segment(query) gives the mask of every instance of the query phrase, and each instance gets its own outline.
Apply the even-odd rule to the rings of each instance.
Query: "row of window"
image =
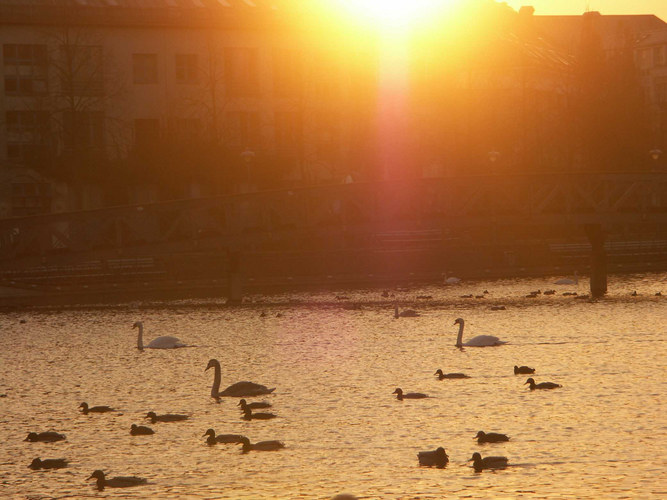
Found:
[[[236,97],[255,96],[259,94],[259,63],[258,48],[224,48],[220,64],[224,69],[224,73],[217,67],[218,61],[207,61],[205,66],[198,54],[175,54],[174,59],[175,81],[179,84],[192,84],[218,82],[222,76],[228,95]],[[28,44],[3,44],[5,94],[10,95],[38,95],[47,93],[48,58],[46,45]],[[102,94],[104,78],[103,71],[104,62],[102,46],[61,46],[58,61],[51,64],[51,71],[56,73],[62,91],[79,95]],[[301,60],[296,50],[274,50],[274,90],[277,95],[286,96],[299,94],[302,79]],[[157,53],[134,53],[132,57],[132,82],[137,85],[157,84],[160,80],[159,57]]]

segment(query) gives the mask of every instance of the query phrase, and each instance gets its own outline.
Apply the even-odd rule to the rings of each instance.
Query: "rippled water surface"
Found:
[[[0,496],[7,498],[94,497],[153,498],[326,498],[344,492],[367,498],[519,497],[560,498],[663,498],[667,495],[665,454],[667,419],[662,401],[665,375],[665,333],[667,329],[667,274],[610,276],[610,295],[597,303],[560,295],[565,291],[587,292],[587,279],[572,287],[551,285],[555,278],[462,283],[454,286],[419,286],[393,291],[395,298],[381,297],[381,290],[351,290],[252,297],[253,303],[231,308],[215,301],[148,306],[133,303],[124,307],[57,311],[12,312],[1,315],[0,426],[4,440],[0,453]],[[223,387],[242,379],[277,387],[274,394],[257,399],[269,400],[279,417],[271,421],[241,421],[236,399],[214,400],[209,396],[213,373],[203,371],[211,357],[222,363]],[[284,451],[242,454],[238,445],[207,446],[202,435],[210,427],[221,433],[245,434],[254,442],[275,439],[285,441]],[[135,475],[147,478],[150,484],[131,489],[97,491],[86,478],[97,468],[111,475]],[[130,326],[142,319],[147,341],[159,335],[175,335],[195,347],[166,351],[136,349],[136,331]],[[455,349],[457,316],[466,319],[464,338],[491,333],[510,343],[501,347]],[[473,453],[508,456],[508,469],[475,473],[467,461]],[[451,459],[445,470],[418,467],[416,452],[444,446]],[[513,375],[514,364],[536,366],[535,381],[554,381],[564,386],[553,391],[528,391],[524,376]],[[23,442],[28,432],[52,429],[68,435],[66,441],[51,444]],[[68,469],[34,472],[26,466],[37,457],[70,459]],[[150,410],[160,413],[188,413],[191,419],[178,423],[149,424],[144,415]],[[480,445],[472,439],[478,430],[504,432],[512,437],[508,443]],[[77,408],[82,401],[117,408],[117,413],[85,416]],[[398,402],[391,394],[396,387],[430,394],[429,399]],[[418,318],[393,319],[392,300],[421,311]],[[438,381],[433,375],[436,369],[470,374],[471,379]],[[151,425],[155,436],[129,436],[131,423]],[[528,291],[555,287],[557,295],[526,298]],[[484,293],[485,299],[462,299],[459,295]],[[355,301],[361,303],[361,310],[344,307]],[[507,310],[493,311],[490,306],[503,304]]]

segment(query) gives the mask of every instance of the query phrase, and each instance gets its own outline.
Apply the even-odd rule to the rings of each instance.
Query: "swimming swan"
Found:
[[[469,461],[473,461],[473,467],[477,473],[484,469],[501,469],[506,467],[508,463],[507,457],[497,456],[491,456],[483,458],[481,456],[479,453],[475,452]]]
[[[101,491],[106,487],[120,488],[127,487],[131,487],[139,485],[146,484],[147,480],[143,478],[131,476],[129,477],[115,477],[110,479],[106,479],[104,472],[96,469],[88,479],[97,478],[97,488]]]
[[[157,349],[170,349],[184,347],[188,347],[184,344],[177,338],[172,336],[161,336],[153,340],[144,346],[143,341],[143,324],[140,320],[133,324],[133,328],[138,328],[137,348],[142,351],[144,348]]]
[[[266,386],[246,381],[238,382],[229,386],[224,391],[219,391],[221,380],[221,369],[219,361],[215,359],[211,359],[208,363],[205,371],[213,367],[215,372],[214,375],[214,381],[211,390],[211,397],[215,398],[222,397],[249,397],[267,394],[274,392],[275,388],[267,388]]]
[[[573,279],[569,278],[563,278],[558,280],[554,282],[554,284],[563,285],[569,284],[570,285],[574,284],[578,284],[578,275],[576,270],[574,273],[574,277]]]
[[[476,347],[495,346],[502,345],[508,343],[505,341],[501,341],[498,337],[487,335],[480,335],[473,338],[464,343],[462,341],[464,326],[464,320],[461,318],[457,318],[454,323],[459,325],[459,329],[458,334],[456,345],[458,347],[468,346],[472,347]]]
[[[439,447],[435,450],[431,451],[422,451],[417,454],[420,467],[421,466],[427,466],[431,467],[434,466],[440,468],[444,468],[449,461],[448,455],[443,447]]]

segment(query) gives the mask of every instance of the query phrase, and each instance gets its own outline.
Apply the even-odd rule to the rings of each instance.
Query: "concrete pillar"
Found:
[[[238,304],[242,302],[243,292],[242,292],[241,269],[240,263],[241,257],[239,251],[228,250],[228,295],[227,304]]]
[[[607,291],[607,270],[606,253],[604,247],[604,243],[606,238],[606,234],[600,224],[589,224],[585,226],[585,231],[591,246],[591,265],[590,286],[591,296],[595,298],[602,297]]]

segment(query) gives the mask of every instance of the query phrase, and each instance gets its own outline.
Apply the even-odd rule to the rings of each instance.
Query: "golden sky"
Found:
[[[598,11],[605,15],[626,14],[654,14],[667,22],[667,0],[505,0],[507,4],[517,10],[523,5],[532,5],[536,10],[536,15],[579,15],[588,10],[593,10]]]

